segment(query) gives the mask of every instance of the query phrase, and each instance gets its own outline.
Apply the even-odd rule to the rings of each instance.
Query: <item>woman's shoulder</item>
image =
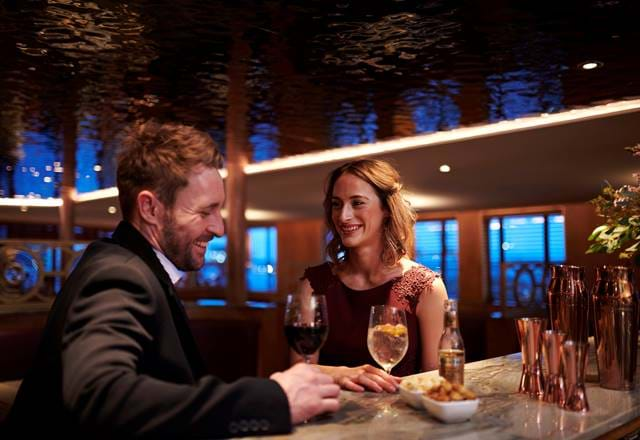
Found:
[[[308,280],[309,283],[314,292],[319,293],[324,292],[336,277],[333,263],[329,262],[325,262],[319,265],[307,267],[304,272],[300,280]]]
[[[310,266],[305,269],[303,275],[301,279],[307,279],[319,277],[324,277],[328,276],[333,275],[333,271],[334,271],[332,263],[327,261],[321,264],[314,266]]]
[[[394,285],[393,289],[400,299],[404,299],[412,303],[417,303],[422,293],[430,291],[432,289],[434,281],[440,277],[438,273],[421,264],[411,260],[402,261],[403,269],[403,275],[399,277]]]

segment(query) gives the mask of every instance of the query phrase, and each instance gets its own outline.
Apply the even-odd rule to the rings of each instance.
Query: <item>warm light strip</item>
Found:
[[[490,136],[537,128],[547,127],[640,110],[640,99],[620,101],[583,109],[577,109],[551,114],[543,114],[504,121],[486,125],[460,128],[456,129],[368,144],[337,148],[275,159],[258,163],[248,164],[244,169],[246,174],[257,174],[302,167],[325,163],[343,161],[365,156],[382,154],[422,147],[432,146]]]
[[[117,187],[112,187],[93,191],[79,194],[75,194],[74,201],[79,203],[104,199],[111,198],[117,198],[119,193]]]
[[[63,205],[62,199],[58,198],[36,199],[38,198],[0,198],[0,206],[15,207],[59,207]]]
[[[112,187],[84,193],[78,194],[74,197],[74,202],[85,202],[105,199],[112,198],[117,198],[119,193],[117,187]],[[225,179],[228,173],[226,169],[220,169],[219,172],[222,178]]]

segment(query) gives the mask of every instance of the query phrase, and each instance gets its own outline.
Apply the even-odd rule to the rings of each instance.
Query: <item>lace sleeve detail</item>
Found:
[[[411,309],[415,312],[421,294],[426,291],[430,291],[433,283],[436,278],[440,277],[440,275],[424,266],[416,266],[407,271],[402,277],[399,277],[392,287],[391,294],[395,296],[399,301],[408,304]]]
[[[332,284],[334,276],[330,263],[325,263],[317,266],[309,267],[305,270],[303,275],[300,280],[308,279],[314,294],[326,294],[329,287]]]

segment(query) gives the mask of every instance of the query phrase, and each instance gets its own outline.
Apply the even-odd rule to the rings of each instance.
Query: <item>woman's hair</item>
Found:
[[[401,257],[406,255],[412,257],[414,249],[414,234],[413,229],[416,219],[415,212],[404,198],[399,174],[395,168],[386,161],[374,159],[360,159],[347,163],[332,171],[328,176],[325,187],[325,196],[323,204],[325,213],[325,222],[332,236],[326,248],[327,254],[334,263],[348,260],[348,249],[344,247],[332,219],[332,200],[334,187],[338,178],[344,174],[350,174],[361,179],[372,186],[380,200],[382,207],[388,214],[383,223],[383,251],[381,257],[382,262],[386,265],[391,266],[397,263]]]
[[[187,185],[189,176],[195,167],[202,165],[209,168],[220,168],[222,164],[222,157],[215,144],[209,135],[192,127],[173,123],[159,123],[154,120],[135,124],[128,129],[122,143],[117,160],[117,183],[121,208],[124,219],[130,220],[134,212],[137,196],[141,190],[151,190],[167,208],[173,208],[177,191]]]

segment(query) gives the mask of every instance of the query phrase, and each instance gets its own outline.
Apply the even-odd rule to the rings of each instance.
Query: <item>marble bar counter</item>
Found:
[[[444,424],[433,418],[425,411],[411,408],[401,400],[399,394],[355,393],[343,391],[341,395],[341,409],[335,414],[298,426],[292,434],[273,438],[310,440],[331,439],[458,439],[462,440],[487,439],[571,439],[618,438],[640,429],[640,386],[630,392],[607,390],[599,387],[595,380],[597,374],[593,354],[587,368],[587,394],[591,409],[588,413],[582,414],[565,411],[554,405],[535,401],[517,393],[521,369],[520,353],[467,364],[465,370],[465,385],[476,392],[481,399],[479,409],[468,422],[453,424]],[[385,411],[384,406],[389,406],[391,411]]]

